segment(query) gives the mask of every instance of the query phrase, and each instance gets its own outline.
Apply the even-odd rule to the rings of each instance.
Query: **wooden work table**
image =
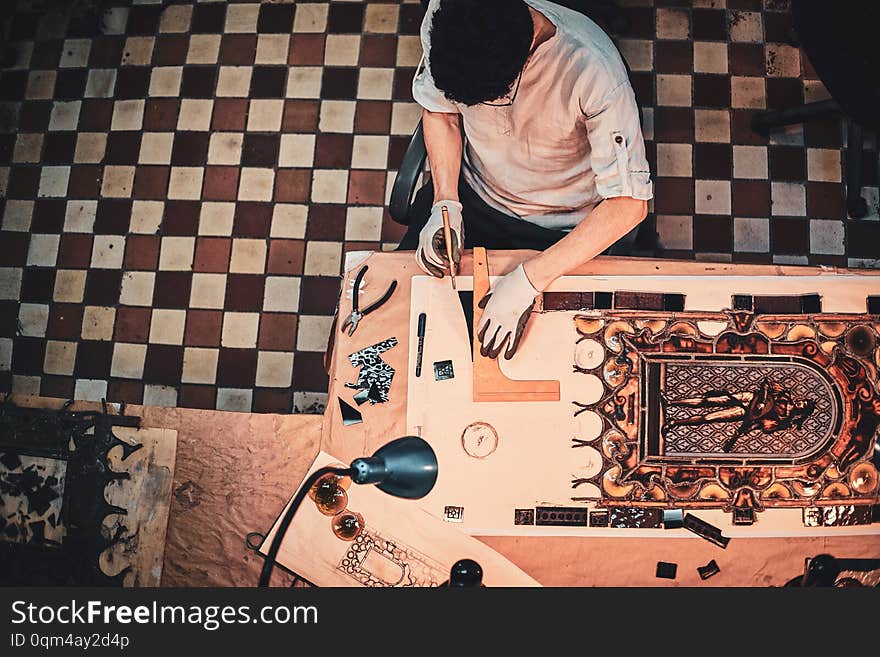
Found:
[[[346,462],[366,454],[406,432],[406,404],[411,276],[422,275],[409,253],[378,253],[369,255],[364,304],[380,295],[394,278],[399,285],[388,303],[364,319],[352,338],[333,325],[329,354],[329,400],[325,415],[267,415],[186,409],[128,406],[125,413],[142,417],[144,426],[177,430],[177,455],[162,581],[163,586],[252,586],[257,582],[263,559],[245,546],[245,535],[252,531],[267,532],[305,475],[320,448]],[[546,586],[780,586],[803,571],[804,559],[826,552],[840,558],[880,558],[880,541],[874,536],[735,539],[723,550],[700,538],[602,538],[481,536],[482,540]],[[343,385],[356,380],[357,370],[346,361],[347,354],[393,336],[400,344],[382,356],[396,371],[388,403],[359,406],[364,423],[343,428],[337,398],[350,399],[353,391]],[[738,265],[599,257],[575,273],[584,274],[702,275],[724,273],[744,275],[816,275],[814,268]],[[511,270],[527,252],[489,253],[492,276]],[[345,294],[363,259],[350,258],[351,266],[343,278],[338,317],[345,318],[352,304]],[[678,563],[677,580],[655,578],[657,561]],[[722,572],[705,582],[699,579],[696,568],[715,558]],[[273,584],[288,584],[289,576],[276,568]],[[470,254],[462,262],[461,275],[471,275]]]

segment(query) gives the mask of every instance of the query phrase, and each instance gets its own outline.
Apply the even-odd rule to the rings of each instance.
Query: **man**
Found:
[[[499,280],[480,304],[485,309],[478,329],[482,355],[513,357],[537,297],[554,280],[594,257],[629,233],[644,219],[653,192],[636,101],[623,61],[609,37],[586,16],[546,0],[431,0],[421,29],[424,58],[413,83],[413,96],[423,109],[423,127],[433,183],[419,191],[410,213],[410,227],[399,248],[416,250],[416,261],[425,272],[441,278],[449,268],[443,236],[442,208],[446,207],[451,224],[453,261],[459,262],[463,247],[483,246],[495,249],[534,249],[544,251]]]

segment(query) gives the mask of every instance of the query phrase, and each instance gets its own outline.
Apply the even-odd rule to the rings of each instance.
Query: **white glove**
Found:
[[[415,256],[418,265],[425,273],[437,277],[442,278],[450,266],[446,250],[443,222],[442,207],[446,206],[448,214],[452,239],[451,247],[453,259],[456,265],[460,263],[464,240],[464,232],[462,212],[463,208],[461,203],[451,200],[441,200],[434,204],[429,219],[420,232],[419,243]]]
[[[507,342],[507,348],[504,355],[505,359],[510,359],[516,351],[539,292],[532,286],[521,263],[517,268],[500,279],[493,288],[479,303],[479,307],[484,308],[478,328],[478,338],[482,344],[480,354],[496,359]]]

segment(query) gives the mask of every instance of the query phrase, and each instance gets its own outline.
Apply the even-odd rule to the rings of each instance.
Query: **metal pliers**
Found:
[[[387,302],[397,287],[397,281],[393,280],[384,294],[376,301],[372,303],[362,310],[359,307],[359,297],[360,285],[369,266],[365,265],[359,271],[354,279],[352,295],[352,311],[342,324],[341,329],[344,333],[347,329],[350,337],[356,330],[361,319]]]

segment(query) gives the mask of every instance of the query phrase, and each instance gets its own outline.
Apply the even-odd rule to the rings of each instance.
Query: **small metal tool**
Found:
[[[450,276],[453,289],[457,289],[456,284],[456,265],[453,259],[452,247],[451,230],[449,219],[447,206],[444,204],[441,208],[444,228],[444,239],[450,267]]]
[[[374,311],[388,301],[397,286],[397,281],[393,280],[386,292],[377,300],[360,311],[359,300],[360,285],[369,266],[364,265],[359,271],[355,278],[352,293],[352,311],[342,324],[341,329],[344,333],[347,329],[349,336],[353,335],[359,323],[364,316]]]
[[[415,372],[415,377],[420,377],[421,373],[423,357],[425,333],[426,327],[426,314],[421,312],[418,319],[417,336],[418,340],[417,353],[417,358]]]

